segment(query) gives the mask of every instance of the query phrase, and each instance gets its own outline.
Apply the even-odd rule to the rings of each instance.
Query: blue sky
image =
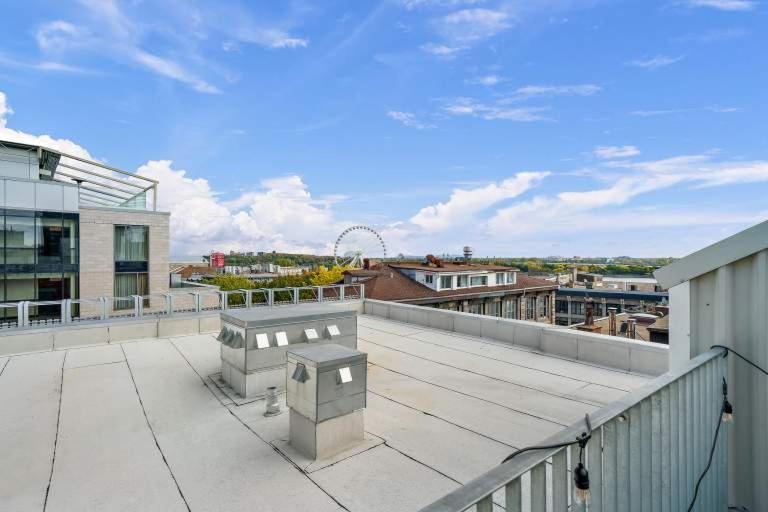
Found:
[[[161,180],[159,206],[172,212],[173,256],[196,255],[215,249],[326,251],[345,226],[363,223],[381,231],[393,254],[458,253],[462,245],[472,244],[480,255],[594,255],[681,256],[768,217],[768,60],[768,2],[744,0],[613,1],[585,0],[428,0],[243,2],[178,0],[30,1],[5,4],[0,34],[0,138],[39,139]]]

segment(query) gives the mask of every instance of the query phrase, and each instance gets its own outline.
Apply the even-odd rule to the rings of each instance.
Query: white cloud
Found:
[[[680,61],[685,57],[681,56],[677,56],[675,57],[663,55],[658,55],[653,58],[634,60],[627,63],[628,65],[642,68],[650,70],[653,70],[671,65]]]
[[[410,127],[418,129],[424,129],[435,128],[435,125],[422,122],[418,120],[415,114],[407,112],[395,111],[387,111],[387,116],[395,120],[400,122],[404,125]]]
[[[62,20],[56,20],[40,25],[35,32],[35,36],[38,46],[41,50],[59,52],[77,47],[86,43],[87,31],[83,28]]]
[[[435,21],[438,31],[447,39],[461,43],[470,43],[490,38],[512,26],[509,14],[505,11],[482,8],[460,9],[439,18]]]
[[[603,90],[600,86],[593,84],[576,84],[574,85],[529,85],[518,88],[510,99],[515,100],[527,99],[539,97],[570,96],[591,96]]]
[[[598,215],[589,212],[611,206],[624,205],[637,196],[677,185],[688,185],[694,187],[711,187],[747,183],[768,182],[768,161],[736,162],[714,162],[711,155],[687,155],[658,160],[635,162],[608,162],[607,167],[624,169],[631,172],[622,176],[606,187],[587,191],[563,192],[551,197],[542,196],[498,210],[495,216],[488,221],[487,229],[491,232],[502,230],[516,234],[532,233],[544,223],[548,229],[594,229],[590,220]],[[701,224],[713,223],[705,219],[713,215],[700,213]],[[616,212],[611,210],[611,219]]]
[[[756,5],[756,2],[749,0],[689,0],[688,4],[694,7],[707,7],[727,11],[748,11],[754,9]]]
[[[190,86],[195,90],[199,92],[211,94],[217,94],[221,92],[218,88],[201,79],[190,72],[176,62],[137,49],[133,53],[133,59],[141,65],[161,75],[181,82]]]
[[[685,108],[668,109],[648,110],[635,110],[630,112],[631,115],[642,117],[652,117],[678,114],[683,113],[703,112],[722,113],[730,113],[741,112],[743,109],[739,107],[725,107],[713,105],[714,106]]]
[[[516,197],[537,186],[549,174],[544,172],[522,172],[499,183],[491,183],[482,187],[471,189],[455,189],[447,202],[435,204],[421,209],[415,216],[410,219],[411,223],[427,231],[439,231],[457,227],[475,222],[476,215],[485,210],[504,200]]]
[[[625,158],[639,155],[640,153],[639,149],[632,145],[625,145],[623,146],[597,146],[593,152],[594,156],[601,159],[608,159]]]
[[[442,8],[449,7],[455,7],[463,5],[474,5],[484,3],[486,0],[401,0],[402,5],[409,10],[420,8],[425,8],[438,7]]]
[[[494,74],[490,74],[492,75],[487,75],[475,77],[467,80],[467,83],[475,85],[493,86],[498,84],[505,79]]]
[[[548,110],[546,107],[509,107],[499,102],[492,104],[483,103],[471,98],[454,98],[442,108],[447,113],[454,116],[467,116],[476,117],[487,120],[507,120],[521,122],[527,122],[544,121],[551,120],[542,113]]]
[[[465,50],[465,47],[452,47],[440,44],[431,43],[427,43],[420,47],[422,51],[429,53],[436,56],[449,59],[453,58],[461,52]]]

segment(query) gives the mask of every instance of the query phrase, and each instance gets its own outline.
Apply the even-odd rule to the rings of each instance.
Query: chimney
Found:
[[[368,258],[364,258],[363,261],[363,269],[366,270],[370,270],[370,259]]]
[[[464,260],[468,263],[471,259],[473,255],[473,250],[471,246],[464,246],[463,248]]]
[[[636,320],[630,318],[628,321],[628,337],[631,339],[636,339]]]
[[[616,316],[617,308],[615,307],[608,308],[609,314],[609,335],[616,336],[617,334]]]

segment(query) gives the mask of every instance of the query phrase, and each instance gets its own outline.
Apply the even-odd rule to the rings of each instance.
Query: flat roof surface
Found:
[[[300,511],[414,511],[488,470],[516,448],[536,443],[647,382],[649,378],[490,341],[365,315],[359,317],[359,350],[369,353],[368,406],[365,412],[366,444],[323,463],[303,464],[286,454],[289,413],[264,418],[264,401],[231,400],[210,378],[220,371],[219,344],[211,334],[136,341],[0,358],[0,510],[25,510]]]

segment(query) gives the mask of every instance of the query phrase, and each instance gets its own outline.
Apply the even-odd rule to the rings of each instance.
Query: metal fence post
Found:
[[[108,316],[107,299],[107,298],[102,296],[98,298],[98,300],[100,304],[100,319],[102,320],[106,320]]]
[[[142,297],[137,295],[133,295],[132,297],[134,302],[134,315],[135,317],[139,317],[143,316],[143,302]]]
[[[344,301],[345,299],[345,286],[347,285],[341,284],[339,287],[339,301]]]
[[[322,302],[323,301],[323,297],[324,287],[322,286],[318,286],[317,291],[317,298],[318,302]]]
[[[65,299],[61,301],[61,319],[62,323],[69,323],[72,321],[71,314],[71,299]]]
[[[359,286],[359,296],[360,300],[364,300],[365,296],[365,285],[361,283],[361,284],[357,285]]]
[[[267,299],[268,305],[269,306],[273,306],[274,304],[274,290],[272,289],[268,289]]]
[[[228,293],[230,292],[224,291],[220,291],[220,308],[222,311],[227,309],[228,299]]]
[[[200,312],[201,310],[201,303],[200,294],[197,292],[191,292],[194,298],[195,312]]]
[[[165,294],[166,306],[166,314],[170,316],[171,315],[173,314],[174,308],[174,298],[173,294],[169,293]]]
[[[28,325],[28,317],[27,319],[28,311],[28,302],[24,301],[17,302],[17,322],[20,327]]]
[[[299,288],[293,288],[293,303],[295,304],[299,304],[300,290]]]
[[[245,294],[245,307],[247,308],[251,308],[252,306],[252,296],[253,290],[249,290],[246,289],[242,290]]]

